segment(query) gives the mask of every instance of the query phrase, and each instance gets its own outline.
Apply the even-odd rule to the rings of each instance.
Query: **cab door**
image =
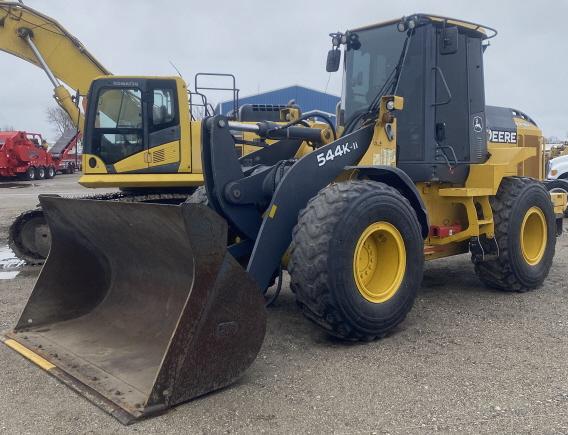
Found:
[[[179,113],[179,105],[177,100],[176,83],[174,80],[149,80],[147,89],[148,103],[148,137],[147,141],[148,147],[148,172],[165,173],[178,173],[180,162],[180,141],[181,135]]]
[[[143,82],[137,81],[114,81],[106,80],[98,83],[92,94],[96,95],[95,110],[90,112],[87,117],[86,140],[86,152],[100,160],[108,173],[118,173],[140,171],[145,171],[148,167],[145,142],[146,130],[144,123],[145,113],[143,101]],[[90,169],[98,169],[90,163]]]

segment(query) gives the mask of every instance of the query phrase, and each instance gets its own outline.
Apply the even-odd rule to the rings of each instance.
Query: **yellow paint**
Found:
[[[477,25],[469,23],[464,22],[457,20],[444,17],[428,16],[432,21],[439,22],[444,22],[444,21],[448,24],[453,25],[464,28],[470,30],[474,30],[486,36],[486,29]]]
[[[32,40],[54,76],[73,90],[83,96],[87,95],[91,82],[97,77],[111,74],[85,48],[80,42],[55,20],[36,11],[24,5],[12,4],[0,4],[0,20],[4,21],[0,29],[0,50],[18,57],[39,67],[41,66],[34,53],[24,39],[18,36],[18,30],[24,28],[33,30]],[[80,111],[71,99],[71,94],[65,86],[60,85],[54,88],[54,97],[58,104],[68,113],[74,124],[83,132],[84,119]]]
[[[144,150],[123,159],[117,162],[113,165],[117,173],[120,173],[132,171],[144,169],[148,168],[148,150]]]
[[[200,186],[204,184],[203,174],[183,174],[179,173],[171,174],[150,174],[103,174],[83,175],[78,182],[83,186],[92,188],[103,187],[178,187]]]
[[[541,129],[525,119],[516,116],[512,118],[516,126],[516,137],[517,139],[515,144],[488,141],[488,152],[492,155],[500,151],[500,149],[521,148],[532,148],[534,151],[532,155],[514,165],[509,166],[506,171],[506,176],[525,176],[534,178],[539,180],[543,180],[545,175],[544,141]]]
[[[516,175],[531,177],[542,181],[546,176],[545,171],[544,144],[544,140],[541,129],[524,119],[515,117],[513,120],[517,127],[517,145],[520,147],[535,148],[535,155],[519,163]]]
[[[62,84],[54,89],[54,97],[56,101],[60,106],[69,116],[74,126],[82,133],[84,128],[84,116],[74,102],[73,103],[72,97],[68,90]]]
[[[26,358],[43,369],[48,371],[56,367],[56,366],[14,340],[10,339],[3,341],[6,345]]]
[[[456,242],[443,245],[425,245],[424,252],[425,260],[429,261],[456,255],[468,253],[469,251],[469,241],[464,241],[462,242]]]
[[[564,213],[568,205],[568,200],[566,192],[550,192],[551,199],[554,209],[555,214],[560,215]]]
[[[179,153],[178,158],[180,162],[179,173],[190,173],[192,172],[201,173],[201,158],[200,154],[201,148],[201,136],[200,134],[201,126],[200,122],[195,122],[190,120],[190,107],[187,96],[187,86],[184,80],[179,77],[175,77],[179,111],[180,127]],[[194,148],[199,153],[196,160],[194,157]],[[194,168],[194,163],[199,162],[198,168]],[[194,138],[194,131],[195,130],[196,135]]]
[[[548,236],[546,219],[544,213],[539,207],[534,206],[529,209],[525,215],[521,226],[520,239],[521,249],[523,257],[528,264],[532,266],[537,265],[542,259],[545,253],[548,240]]]
[[[86,49],[83,45],[55,20],[26,6],[12,3],[8,4],[0,4],[0,19],[5,18],[3,26],[0,26],[0,50],[10,53],[39,67],[39,63],[28,45],[17,33],[18,29],[23,27],[33,29],[33,41],[54,75],[74,90],[79,90],[81,95],[86,95],[92,81],[97,77],[111,74]]]
[[[426,245],[437,246],[445,246],[459,244],[467,241],[472,237],[483,235],[489,238],[494,238],[494,228],[493,213],[489,201],[489,192],[481,189],[467,189],[450,187],[446,184],[434,183],[418,183],[417,188],[425,204],[431,226],[444,226],[458,224],[462,226],[462,231],[446,237],[439,237],[429,236],[426,241]],[[452,255],[463,248],[448,248],[441,249],[436,248],[429,259],[437,258]]]
[[[101,158],[95,155],[91,154],[86,154],[86,153],[82,155],[82,165],[84,174],[82,178],[86,175],[93,174],[107,174],[108,172],[104,163]],[[94,158],[96,162],[94,169],[89,165],[89,161]]]
[[[381,221],[372,224],[364,230],[359,239],[356,246],[353,259],[353,272],[356,285],[362,297],[373,303],[383,303],[388,301],[396,294],[404,279],[406,268],[406,251],[404,241],[398,229],[390,223]]]
[[[268,214],[268,217],[272,219],[274,218],[277,211],[277,205],[273,204]]]
[[[364,166],[378,165],[391,166],[396,166],[397,130],[397,120],[393,113],[386,108],[388,102],[392,101],[394,105],[394,110],[403,110],[404,100],[402,97],[394,96],[386,96],[381,98],[380,107],[380,114],[375,125],[372,139],[368,149],[358,164]],[[390,139],[386,129],[390,129],[392,139]]]
[[[168,143],[164,144],[151,148],[148,152],[148,162],[150,167],[163,166],[161,165],[176,163],[180,161],[180,141],[173,141]]]
[[[491,149],[489,158],[484,164],[475,164],[470,166],[470,172],[466,183],[465,188],[474,189],[482,188],[491,190],[491,195],[495,195],[504,176],[517,175],[517,168],[520,163],[536,155],[536,149],[529,147],[502,147]],[[457,188],[459,189],[452,194],[468,195],[464,188]]]

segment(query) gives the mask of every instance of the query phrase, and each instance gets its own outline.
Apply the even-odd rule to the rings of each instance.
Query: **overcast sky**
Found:
[[[192,83],[195,72],[228,72],[236,74],[242,96],[295,84],[325,90],[329,75],[325,70],[325,57],[330,45],[328,33],[382,21],[418,12],[425,12],[469,20],[497,28],[499,32],[485,55],[486,100],[488,104],[513,107],[528,113],[543,128],[545,136],[567,137],[568,133],[568,87],[565,80],[568,74],[566,23],[568,0],[547,0],[524,2],[509,0],[448,0],[346,1],[326,0],[292,1],[252,0],[229,1],[163,0],[159,2],[138,0],[25,0],[26,4],[57,20],[81,41],[94,56],[114,74],[148,75],[171,75],[175,73],[169,62],[173,62],[187,81]],[[40,69],[0,51],[0,127],[11,125],[18,129],[41,132],[53,141],[57,136],[45,118],[45,110],[53,103],[50,83]],[[336,72],[329,81],[328,92],[339,94],[341,78]]]

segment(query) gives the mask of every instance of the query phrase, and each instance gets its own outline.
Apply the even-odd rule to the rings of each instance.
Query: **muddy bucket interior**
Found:
[[[266,324],[263,298],[255,283],[226,251],[227,226],[224,220],[207,207],[191,204],[176,206],[41,197],[41,201],[52,235],[51,251],[17,326],[7,337],[52,364],[51,372],[125,423],[162,411],[176,404],[225,386],[237,379],[256,357],[263,340]]]

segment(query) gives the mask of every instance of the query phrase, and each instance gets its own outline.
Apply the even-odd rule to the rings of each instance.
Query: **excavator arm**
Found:
[[[43,69],[54,87],[54,97],[59,105],[66,111],[74,122],[78,124],[79,130],[83,130],[83,116],[67,87],[71,88],[80,96],[86,96],[92,80],[97,77],[111,74],[106,68],[97,61],[79,41],[55,20],[21,3],[0,1],[0,50],[4,51],[29,62]]]

